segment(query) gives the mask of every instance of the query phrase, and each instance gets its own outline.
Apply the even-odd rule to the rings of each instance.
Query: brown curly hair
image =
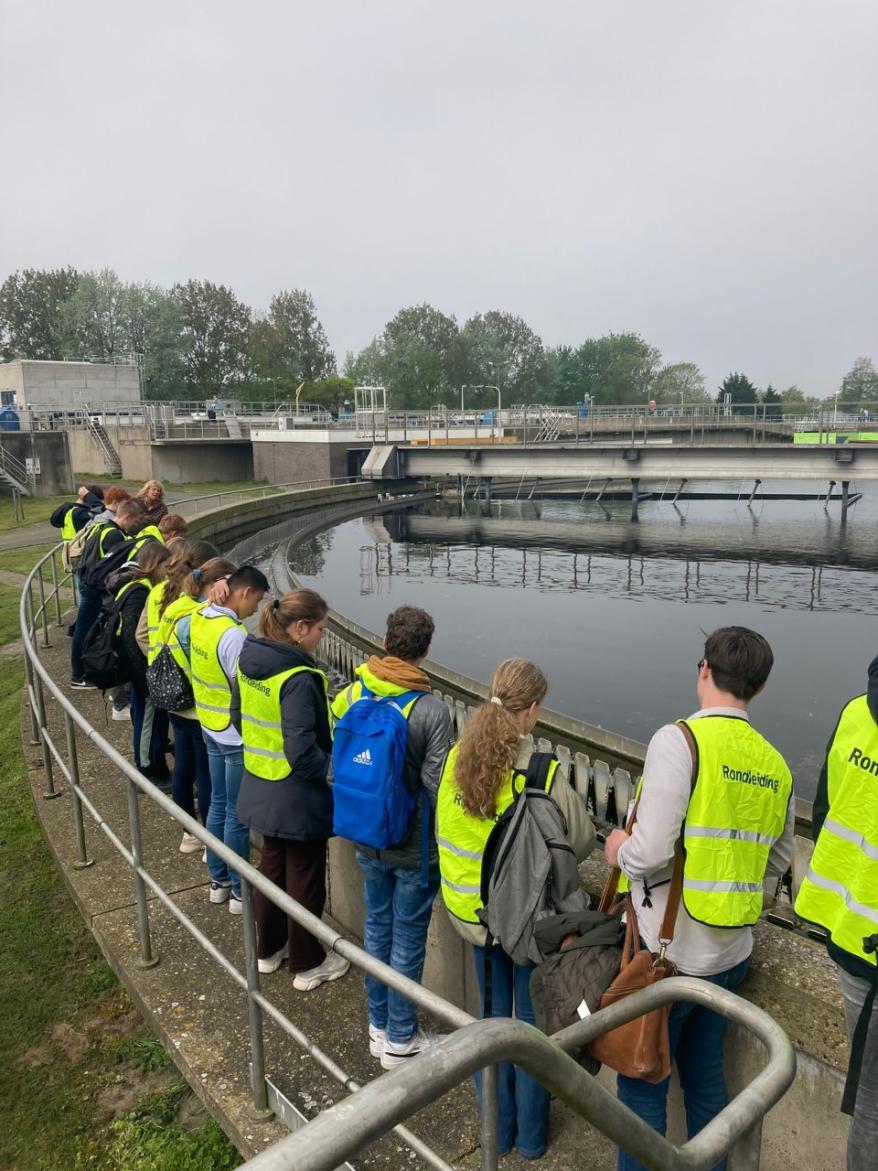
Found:
[[[388,615],[385,639],[385,647],[387,654],[408,661],[413,661],[423,658],[429,649],[435,628],[432,617],[422,609],[410,606],[401,606]]]
[[[518,754],[522,728],[514,717],[535,703],[542,703],[548,691],[548,682],[540,667],[522,658],[503,661],[495,670],[490,685],[490,696],[500,703],[489,701],[480,705],[466,721],[460,740],[455,765],[455,782],[460,793],[463,807],[468,814],[481,818],[494,817],[497,792],[506,774],[514,765]]]

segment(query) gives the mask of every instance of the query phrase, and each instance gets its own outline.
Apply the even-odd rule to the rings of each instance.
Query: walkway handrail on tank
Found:
[[[5,445],[0,444],[0,467],[9,482],[14,482],[13,486],[21,493],[27,495],[34,495],[35,478],[33,472],[29,472],[25,464],[9,451]]]
[[[37,651],[37,631],[41,629],[43,646],[49,646],[49,605],[54,604],[55,624],[62,625],[62,590],[69,580],[60,565],[61,545],[55,545],[27,575],[20,602],[20,620],[25,657],[32,743],[40,745],[46,778],[45,800],[62,796],[54,781],[56,767],[68,784],[76,850],[75,869],[91,866],[87,848],[84,809],[130,868],[134,880],[140,967],[152,967],[160,961],[153,949],[147,895],[148,890],[247,995],[253,1106],[263,1118],[270,1113],[264,1050],[265,1015],[355,1096],[360,1087],[334,1060],[260,992],[253,892],[258,891],[328,948],[401,993],[455,1031],[438,1049],[439,1063],[432,1074],[450,1088],[481,1067],[483,1073],[481,1143],[483,1171],[495,1171],[497,1164],[497,1087],[495,1062],[503,1057],[522,1058],[564,1100],[571,1101],[570,1084],[583,1096],[570,1104],[581,1113],[596,1111],[595,1124],[636,1153],[644,1153],[643,1123],[602,1088],[579,1072],[557,1047],[575,1048],[581,1037],[591,1037],[655,1004],[682,998],[707,1003],[753,1030],[769,1047],[769,1064],[699,1137],[678,1152],[652,1133],[653,1150],[660,1151],[660,1169],[706,1168],[749,1131],[744,1149],[747,1167],[758,1168],[761,1118],[791,1083],[796,1066],[791,1046],[778,1026],[760,1010],[731,994],[697,981],[667,981],[658,1001],[648,997],[603,1011],[551,1040],[509,1021],[476,1023],[471,1015],[375,959],[297,903],[156,788],[95,729],[50,676]],[[240,970],[187,915],[145,867],[139,798],[143,795],[240,874],[243,915],[244,969]],[[80,784],[76,731],[78,727],[127,782],[128,842],[122,841]],[[426,1067],[413,1062],[399,1077],[388,1073],[367,1089],[366,1104],[381,1098],[380,1133],[392,1128],[431,1167],[452,1171],[448,1163],[414,1134],[395,1123],[392,1090]],[[47,724],[46,691],[52,696],[64,718],[65,745],[57,744]],[[334,1119],[353,1110],[359,1118],[363,1098],[353,1097],[334,1106]],[[305,1169],[299,1159],[264,1166]],[[335,1167],[336,1162],[314,1162],[313,1167]],[[273,1149],[286,1149],[286,1138]],[[47,592],[46,571],[52,588]]]
[[[172,511],[177,511],[181,505],[196,505],[190,512],[190,516],[198,515],[202,510],[197,506],[206,501],[217,502],[215,507],[221,507],[223,503],[240,503],[249,499],[256,499],[298,489],[306,490],[318,487],[334,487],[339,485],[370,482],[359,476],[349,477],[328,477],[278,484],[265,484],[243,489],[232,489],[206,494],[180,498],[172,502]]]
[[[691,977],[674,977],[650,986],[566,1028],[551,1038],[521,1021],[504,1018],[482,1020],[457,1030],[430,1050],[327,1109],[303,1127],[244,1164],[247,1171],[332,1171],[355,1153],[468,1078],[488,1061],[513,1062],[526,1070],[562,1102],[643,1163],[660,1171],[706,1171],[717,1164],[738,1142],[736,1169],[758,1167],[763,1115],[781,1099],[796,1075],[796,1056],[788,1036],[768,1014],[725,989]],[[655,1131],[569,1056],[602,1034],[647,1012],[682,1001],[701,1005],[750,1030],[768,1050],[768,1061],[757,1076],[695,1137],[679,1147]]]

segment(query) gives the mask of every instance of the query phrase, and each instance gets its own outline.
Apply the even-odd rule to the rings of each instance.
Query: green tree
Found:
[[[549,369],[542,341],[522,318],[509,313],[495,310],[469,318],[461,331],[461,380],[471,384],[487,384],[499,386],[505,402],[535,402],[544,399],[549,380]],[[483,395],[485,403],[492,405],[497,401],[491,391]]]
[[[125,285],[124,309],[129,346],[132,353],[141,355],[143,364],[144,394],[147,399],[179,399],[185,396],[186,373],[183,349],[183,327],[181,311],[177,301],[164,290],[150,283]]]
[[[203,398],[247,380],[249,372],[249,348],[251,328],[251,309],[238,299],[230,288],[207,281],[190,280],[184,284],[176,284],[171,291],[181,315],[184,370],[188,393]]]
[[[858,409],[863,405],[874,404],[878,399],[878,371],[870,357],[859,357],[844,377],[841,384],[839,395],[839,401],[847,407]]]
[[[384,351],[382,343],[378,337],[374,339],[356,355],[349,351],[346,356],[343,373],[354,385],[377,385],[381,383],[384,376]]]
[[[126,318],[125,287],[114,270],[104,269],[97,272],[87,272],[81,275],[76,290],[63,306],[62,313],[65,325],[64,357],[97,361],[132,356]]]
[[[62,310],[64,305],[75,293],[80,276],[72,267],[51,270],[27,269],[15,272],[6,278],[0,287],[0,350],[5,359],[18,358],[57,360],[62,358],[65,345],[65,324]]]
[[[711,403],[711,399],[705,388],[705,378],[698,366],[690,362],[682,362],[667,365],[661,368],[656,375],[652,385],[652,399],[661,404],[693,405]]]
[[[639,334],[629,332],[588,339],[575,351],[575,361],[579,391],[578,398],[589,395],[596,404],[645,404],[652,396],[652,387],[661,359],[660,351],[646,342]]]
[[[402,309],[386,326],[380,338],[375,339],[360,354],[346,362],[345,373],[357,383],[384,384],[395,407],[423,408],[436,403],[453,401],[459,392],[462,370],[460,333],[456,320],[427,304]]]
[[[329,347],[325,331],[316,314],[316,308],[311,294],[304,290],[291,290],[278,293],[272,299],[268,314],[254,323],[251,333],[251,353],[254,375],[260,380],[285,387],[296,386],[303,381],[316,382],[336,372],[335,356]]]
[[[725,402],[725,395],[730,395],[730,404],[754,404],[757,400],[757,393],[756,388],[745,375],[738,372],[734,372],[729,374],[719,388],[716,401],[721,404]]]
[[[765,407],[765,418],[779,419],[783,413],[783,409],[781,395],[769,384],[761,395],[761,400]]]
[[[581,400],[581,381],[576,352],[571,346],[563,345],[546,350],[546,401],[550,403],[569,405]]]

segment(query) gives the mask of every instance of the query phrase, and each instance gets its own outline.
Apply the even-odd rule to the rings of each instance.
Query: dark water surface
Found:
[[[741,485],[741,500],[640,503],[639,524],[629,522],[630,505],[556,500],[466,504],[464,511],[448,502],[345,522],[293,551],[291,565],[303,582],[323,592],[332,607],[378,633],[392,608],[407,603],[425,607],[437,621],[431,657],[485,682],[497,661],[518,654],[541,663],[550,680],[549,707],[645,741],[660,724],[693,711],[696,669],[706,630],[737,623],[760,630],[770,641],[777,661],[765,693],[753,703],[753,722],[786,754],[795,774],[799,796],[812,798],[825,745],[842,703],[864,689],[866,668],[878,649],[875,617],[878,579],[878,488],[867,488],[841,529],[838,504],[758,498],[747,508],[750,485]]]

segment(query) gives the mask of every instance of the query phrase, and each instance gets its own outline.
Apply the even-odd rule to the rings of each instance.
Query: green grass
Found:
[[[2,494],[0,498],[0,532],[29,526],[41,522],[47,522],[53,511],[62,503],[73,499],[72,493],[60,496],[38,497],[22,497],[21,502],[24,514],[24,520],[19,520],[14,517],[12,498],[10,494]]]
[[[179,1081],[166,1053],[146,1027],[105,961],[70,898],[41,834],[21,757],[19,714],[24,671],[21,657],[6,660],[0,673],[0,990],[0,1168],[18,1171],[225,1171],[238,1165],[241,1158],[213,1121],[189,1130],[178,1124],[178,1111],[191,1091]],[[17,589],[0,585],[0,643],[17,637]],[[122,1089],[128,1096],[115,1108],[106,1104]]]
[[[0,570],[23,574],[27,574],[41,557],[50,550],[55,542],[50,542],[39,544],[29,545],[24,547],[0,551]]]

